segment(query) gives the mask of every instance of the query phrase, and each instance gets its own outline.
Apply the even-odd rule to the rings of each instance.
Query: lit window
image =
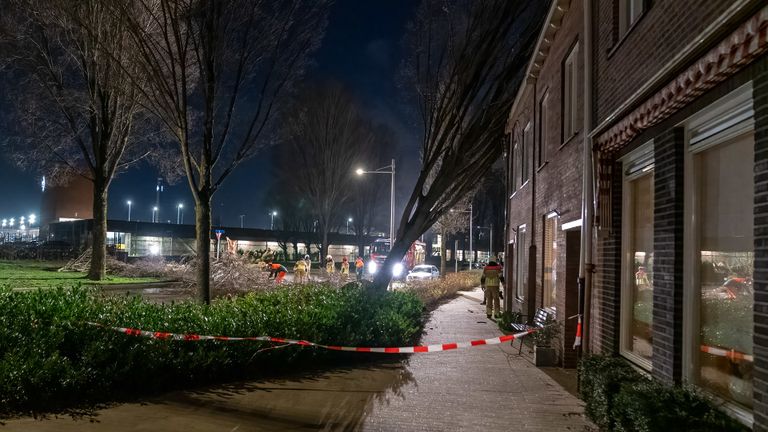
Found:
[[[644,368],[651,369],[653,335],[653,288],[654,266],[654,181],[652,143],[636,152],[637,156],[629,163],[625,163],[624,183],[623,226],[622,297],[622,313],[620,341],[622,354]]]
[[[543,265],[542,278],[543,295],[542,300],[542,307],[556,307],[556,265],[557,253],[556,234],[558,217],[555,212],[545,216],[544,225]]]
[[[532,147],[532,128],[530,123],[528,123],[525,128],[523,133],[523,137],[521,149],[520,153],[521,165],[521,185],[529,180],[529,168],[530,150]]]
[[[519,299],[524,299],[525,295],[525,290],[527,270],[525,265],[526,245],[526,225],[522,225],[518,227],[516,236],[515,251],[516,256],[515,259],[515,296]]]
[[[577,104],[578,74],[577,64],[578,52],[578,44],[576,44],[566,58],[563,65],[563,107],[562,111],[563,115],[563,143],[571,138],[577,131],[577,118],[578,108]]]

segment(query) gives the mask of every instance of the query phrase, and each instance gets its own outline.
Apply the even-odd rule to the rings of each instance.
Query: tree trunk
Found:
[[[447,245],[447,238],[445,230],[442,230],[440,236],[441,236],[440,247],[440,273],[443,277],[446,275],[447,265],[447,255],[446,251]]]
[[[196,204],[196,252],[198,261],[197,270],[197,297],[200,302],[206,304],[210,304],[210,264],[211,242],[210,234],[211,232],[211,212],[210,197],[201,193]]]
[[[319,260],[324,266],[325,260],[325,258],[328,254],[328,230],[324,227],[323,226],[322,239],[320,254],[320,258]]]
[[[92,252],[88,279],[93,280],[103,280],[106,276],[106,247],[107,225],[107,198],[108,192],[103,181],[98,180],[94,181],[93,206]]]

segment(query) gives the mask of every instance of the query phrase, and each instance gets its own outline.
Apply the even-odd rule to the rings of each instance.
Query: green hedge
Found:
[[[585,411],[588,417],[604,431],[641,432],[689,431],[704,432],[714,432],[747,431],[745,427],[717,409],[707,399],[688,388],[668,386],[646,377],[635,370],[625,361],[619,358],[603,356],[590,356],[584,358],[579,365],[580,389],[581,397],[586,403]]]
[[[238,336],[268,335],[277,337],[298,338],[328,344],[374,346],[395,346],[414,343],[421,333],[423,304],[414,296],[406,293],[372,293],[350,286],[339,289],[326,286],[296,286],[215,301],[209,306],[185,302],[172,305],[151,304],[137,297],[104,298],[91,290],[78,288],[15,292],[0,289],[0,316],[4,317],[0,330],[0,417],[31,411],[47,411],[201,384],[262,375],[286,368],[297,368],[300,362],[316,362],[319,358],[348,359],[357,354],[333,352],[311,348],[291,347],[255,352],[272,345],[260,342],[228,342],[210,341],[190,342],[155,340],[128,336],[84,323],[94,321],[107,325],[170,332]]]

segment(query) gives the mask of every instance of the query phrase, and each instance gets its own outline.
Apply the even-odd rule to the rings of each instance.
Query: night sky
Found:
[[[363,102],[364,108],[374,121],[388,125],[395,133],[397,144],[390,155],[398,160],[398,201],[403,202],[416,176],[419,158],[417,122],[406,114],[401,102],[401,91],[395,83],[403,54],[402,41],[406,26],[418,4],[416,0],[337,0],[331,9],[327,31],[321,47],[314,55],[315,63],[307,75],[308,80],[333,79],[346,85]],[[269,169],[274,152],[281,149],[273,148],[243,164],[230,175],[213,199],[214,218],[221,217],[224,226],[239,226],[239,215],[245,214],[245,225],[252,227],[269,227],[269,209],[264,206],[265,195],[279,192],[279,185],[272,184]],[[150,220],[155,198],[156,172],[147,167],[137,167],[114,179],[110,190],[109,219],[125,219],[127,215],[126,199],[133,200],[132,219]],[[39,173],[23,172],[0,157],[0,218],[13,217],[39,212],[40,200]],[[182,179],[177,184],[166,186],[161,202],[161,219],[176,221],[176,204],[185,203],[185,223],[193,222],[193,203],[186,180]]]

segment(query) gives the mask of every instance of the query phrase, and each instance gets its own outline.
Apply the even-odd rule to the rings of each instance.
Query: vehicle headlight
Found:
[[[402,275],[404,268],[403,264],[401,263],[395,263],[392,269],[392,272],[393,276],[398,277]]]
[[[149,248],[149,251],[151,255],[158,255],[160,252],[160,246],[156,244],[152,244]]]
[[[378,267],[375,261],[370,261],[368,264],[368,271],[370,274],[374,274],[377,272],[378,268]]]

